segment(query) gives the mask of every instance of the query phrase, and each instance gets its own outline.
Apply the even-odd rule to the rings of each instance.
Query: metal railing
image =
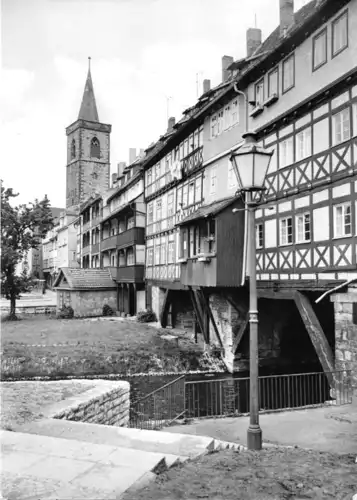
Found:
[[[185,414],[185,375],[183,375],[132,403],[130,407],[130,412],[129,427],[144,429],[152,429],[159,430]]]
[[[334,381],[334,387],[330,387],[326,373],[320,372],[267,376],[259,377],[259,412],[265,412],[321,406],[327,403],[339,405],[352,403],[351,371],[330,371]],[[193,418],[233,415],[239,415],[249,413],[249,378],[226,378],[217,380],[192,381],[186,382],[186,417]]]

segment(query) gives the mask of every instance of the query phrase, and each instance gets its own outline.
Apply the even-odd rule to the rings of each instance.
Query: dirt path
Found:
[[[199,499],[222,500],[285,500],[289,499],[300,500],[304,499],[323,500],[352,500],[352,495],[357,493],[357,467],[354,456],[343,455],[343,456],[299,449],[269,449],[258,453],[250,452],[237,453],[229,451],[212,454],[178,468],[173,468],[166,474],[158,477],[157,482],[138,492],[123,498],[123,500],[194,500]]]

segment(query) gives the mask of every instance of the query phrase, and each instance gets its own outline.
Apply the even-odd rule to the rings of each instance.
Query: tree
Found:
[[[9,320],[16,320],[16,300],[20,298],[20,294],[26,292],[30,284],[30,278],[25,271],[20,275],[16,275],[16,267],[27,255],[30,249],[38,248],[45,233],[53,227],[53,219],[49,201],[46,196],[42,201],[36,200],[26,205],[12,206],[11,201],[19,195],[14,193],[12,188],[4,188],[1,181],[1,278],[2,292],[6,298],[10,300],[10,309]]]

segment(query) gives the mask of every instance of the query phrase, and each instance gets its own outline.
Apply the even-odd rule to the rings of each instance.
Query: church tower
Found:
[[[111,125],[101,123],[99,119],[93,87],[89,57],[89,67],[81,105],[78,118],[73,124],[66,128],[67,142],[66,193],[66,209],[72,211],[78,211],[80,204],[87,200],[94,192],[103,193],[109,189],[110,163],[110,141]]]

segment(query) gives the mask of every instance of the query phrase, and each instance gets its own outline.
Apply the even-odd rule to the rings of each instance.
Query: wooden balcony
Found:
[[[93,245],[92,243],[91,253],[94,254],[99,253],[99,243],[94,243]]]
[[[123,232],[117,235],[117,248],[122,248],[128,246],[135,245],[133,244],[144,245],[145,243],[145,229],[142,227],[134,227]]]
[[[113,235],[102,240],[100,245],[101,251],[104,251],[110,249],[115,249],[117,244],[117,239],[118,235]]]
[[[86,245],[86,246],[82,248],[82,256],[88,255],[90,253],[90,249],[91,249],[90,245]]]
[[[200,285],[199,286],[211,287],[217,286],[217,257],[213,257],[203,262],[196,259],[189,259],[185,262],[181,262],[181,282],[183,285],[194,286]]]
[[[134,265],[132,266],[125,266],[117,268],[116,279],[117,282],[130,282],[135,283],[140,282],[140,283],[144,281],[144,265]]]
[[[184,173],[187,173],[195,170],[202,166],[203,162],[203,148],[204,147],[200,146],[187,155],[186,157],[182,159],[181,163],[181,167]]]

